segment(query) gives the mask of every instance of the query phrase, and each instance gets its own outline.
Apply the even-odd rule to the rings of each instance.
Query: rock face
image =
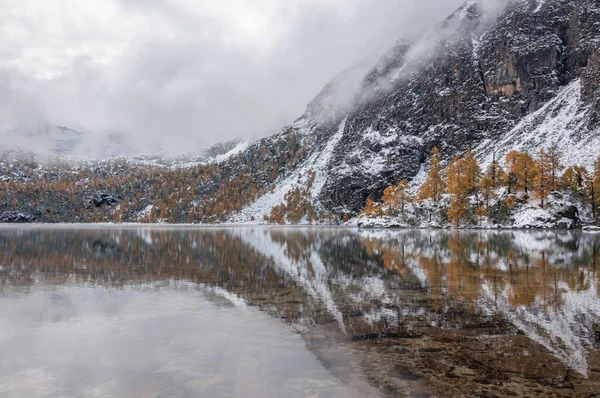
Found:
[[[114,196],[104,192],[96,192],[92,197],[87,203],[87,207],[91,207],[91,204],[97,208],[101,207],[105,205],[111,206],[119,203],[119,199]]]
[[[7,223],[27,223],[32,221],[32,217],[28,215],[15,211],[8,211],[1,214],[0,215],[0,222]]]
[[[436,145],[447,158],[471,146],[483,161],[495,151],[520,146],[528,137],[530,147],[521,149],[537,150],[540,144],[551,145],[555,140],[564,151],[578,144],[578,151],[588,151],[587,159],[600,149],[599,115],[600,109],[600,4],[590,0],[510,0],[502,7],[491,8],[487,2],[469,1],[419,41],[411,44],[401,41],[364,76],[346,113],[336,110],[333,118],[315,117],[315,102],[323,101],[323,92],[311,104],[306,114],[293,125],[305,134],[317,159],[327,158],[327,166],[306,164],[305,168],[323,169],[324,183],[313,193],[322,205],[339,216],[345,213],[356,214],[368,197],[379,199],[385,187],[402,179],[413,179],[426,164],[429,151]],[[569,110],[560,131],[554,126],[559,110],[569,106]],[[524,127],[520,124],[527,116],[546,111]],[[543,107],[560,96],[561,102],[556,102],[552,111]],[[334,145],[330,153],[319,142]],[[289,185],[284,175],[277,183]]]
[[[89,166],[76,184],[77,192],[67,199],[59,188],[40,200],[46,210],[40,218],[49,222],[73,222],[92,220],[92,207],[107,219],[119,216],[112,206],[125,199],[134,206],[126,206],[125,221],[135,221],[157,202],[169,170],[190,167],[187,173],[172,173],[178,183],[169,185],[171,203],[181,204],[184,197],[191,208],[182,208],[173,215],[172,222],[265,222],[277,207],[287,206],[281,213],[296,213],[293,220],[287,219],[280,222],[334,222],[356,216],[369,197],[378,201],[386,187],[405,178],[419,184],[427,167],[430,150],[437,146],[444,161],[470,147],[484,166],[495,156],[499,159],[512,149],[534,152],[541,147],[556,144],[565,155],[565,163],[591,166],[600,152],[600,5],[597,0],[470,0],[419,40],[411,43],[401,40],[370,68],[362,65],[348,69],[335,78],[308,104],[305,114],[275,134],[251,144],[231,142],[212,148],[199,157],[188,158],[188,154],[143,158],[138,165],[110,163]],[[3,165],[0,156],[0,181],[27,187],[0,203],[0,211],[17,209],[34,215],[31,198],[39,181],[47,183],[60,180],[62,176],[36,171],[35,165],[14,167],[11,158]],[[540,215],[533,210],[516,221],[517,226],[541,222],[554,226],[564,218],[576,225],[580,222],[576,214]],[[113,181],[113,185],[101,185],[112,194],[96,192],[85,184],[89,174]],[[161,170],[146,176],[148,164],[160,166]],[[125,173],[130,181],[126,190],[118,182]],[[198,171],[191,166],[208,163],[212,168]],[[224,197],[236,205],[223,210]],[[88,212],[80,212],[82,203]]]

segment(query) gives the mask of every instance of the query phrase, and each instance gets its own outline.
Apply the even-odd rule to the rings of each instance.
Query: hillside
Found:
[[[254,143],[240,153],[211,162],[181,168],[117,161],[74,166],[53,164],[34,158],[33,163],[6,159],[0,163],[0,179],[4,181],[0,212],[20,212],[29,221],[124,221],[221,222],[336,223],[345,218],[356,218],[368,199],[379,200],[387,187],[406,179],[418,186],[429,164],[429,152],[436,146],[445,162],[471,148],[484,169],[495,156],[502,159],[512,149],[534,153],[541,147],[557,146],[564,155],[565,166],[579,164],[591,170],[600,152],[600,7],[592,0],[509,0],[504,7],[491,7],[489,2],[469,1],[417,42],[400,41],[365,74],[362,68],[350,68],[331,81],[308,106],[306,113],[274,135]],[[114,203],[92,207],[81,206],[101,192],[114,198]]]

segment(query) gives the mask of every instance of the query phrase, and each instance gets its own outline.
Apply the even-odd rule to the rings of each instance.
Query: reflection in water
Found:
[[[577,395],[598,389],[600,370],[600,310],[599,287],[600,235],[573,232],[475,231],[362,231],[333,229],[232,228],[228,229],[0,229],[0,358],[0,391],[60,391],[66,394],[146,394],[149,390],[171,395],[198,394],[245,396],[233,386],[247,386],[247,395],[310,396],[345,396],[344,387],[361,396],[408,394],[497,394],[557,392]],[[48,369],[60,369],[61,375],[50,374]]]

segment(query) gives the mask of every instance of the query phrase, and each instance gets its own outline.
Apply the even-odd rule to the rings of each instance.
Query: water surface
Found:
[[[600,306],[599,289],[600,235],[576,232],[474,231],[364,231],[340,229],[268,228],[116,228],[4,227],[0,229],[0,396],[70,396],[209,397],[488,396],[538,395],[591,396],[600,390]]]

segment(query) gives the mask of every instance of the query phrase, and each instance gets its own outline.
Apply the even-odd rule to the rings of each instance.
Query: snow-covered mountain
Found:
[[[600,107],[600,7],[597,2],[585,0],[509,0],[503,8],[493,7],[486,1],[469,1],[419,41],[411,43],[400,41],[366,74],[354,93],[352,103],[322,118],[322,113],[331,108],[332,97],[327,96],[337,78],[311,103],[305,115],[281,131],[300,132],[311,149],[304,163],[294,170],[285,170],[276,182],[276,188],[242,211],[240,220],[247,220],[250,215],[259,220],[292,189],[309,169],[317,174],[309,193],[315,202],[338,215],[357,212],[369,197],[379,198],[386,187],[404,178],[413,179],[426,163],[430,149],[435,145],[448,158],[471,146],[483,163],[491,161],[492,153],[502,156],[511,149],[534,150],[557,142],[568,158],[590,167],[600,152],[600,128],[598,122]]]
[[[133,137],[122,132],[114,131],[90,132],[82,132],[67,127],[48,124],[32,127],[0,130],[0,151],[17,150],[23,152],[29,152],[40,155],[48,155],[67,156],[98,160],[120,157],[132,157],[140,154],[141,150]]]
[[[75,163],[92,163],[96,165],[116,159],[127,159],[132,164],[177,167],[189,167],[195,165],[223,161],[247,148],[248,142],[240,139],[220,142],[211,146],[191,145],[188,150],[179,152],[150,152],[139,143],[132,135],[116,131],[92,132],[82,132],[66,127],[46,124],[39,127],[18,130],[12,129],[0,130],[0,153],[14,152],[28,156],[32,156],[40,158],[58,158]]]
[[[590,167],[600,152],[600,6],[595,0],[479,0],[466,3],[419,40],[408,42],[402,39],[379,60],[372,60],[372,67],[352,66],[331,81],[308,105],[305,114],[278,132],[253,143],[229,142],[204,151],[191,145],[189,154],[163,154],[133,158],[125,168],[113,162],[93,163],[89,173],[81,168],[62,171],[54,164],[51,173],[42,164],[34,172],[16,162],[0,159],[0,180],[21,182],[32,185],[61,180],[75,190],[70,205],[62,204],[61,184],[49,185],[53,195],[31,196],[31,189],[14,190],[9,201],[0,202],[0,210],[30,214],[54,214],[51,219],[30,216],[28,220],[75,221],[94,219],[89,212],[73,219],[80,210],[74,203],[87,203],[97,185],[128,201],[126,215],[109,208],[97,215],[102,220],[138,221],[144,209],[155,208],[152,221],[261,223],[266,222],[339,222],[345,217],[355,217],[368,198],[379,199],[385,188],[406,178],[416,185],[425,174],[431,149],[436,146],[445,160],[470,148],[484,165],[512,149],[533,151],[555,144],[564,152],[566,163]],[[64,155],[86,147],[87,135],[57,127],[39,138],[40,146],[48,136],[52,152]],[[91,145],[89,151],[115,157],[129,148],[127,136],[114,136],[107,140],[116,144]],[[158,218],[160,205],[168,207],[169,217]],[[41,209],[59,207],[55,213],[44,213]],[[164,169],[187,168],[167,175]],[[91,181],[89,176],[102,175],[103,181]],[[155,194],[168,188],[170,197]]]

